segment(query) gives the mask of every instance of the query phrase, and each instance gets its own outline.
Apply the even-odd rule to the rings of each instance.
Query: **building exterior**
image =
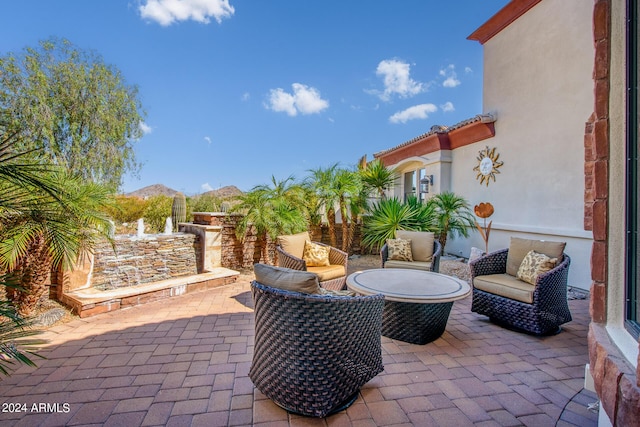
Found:
[[[413,193],[424,199],[441,191],[451,191],[466,198],[472,206],[482,202],[491,202],[495,209],[489,245],[489,251],[507,247],[511,236],[567,242],[566,251],[573,259],[568,285],[588,290],[590,285],[590,255],[593,234],[585,222],[584,134],[585,125],[593,111],[593,79],[592,2],[581,0],[513,0],[468,38],[482,43],[484,54],[483,111],[481,115],[449,127],[435,126],[427,133],[374,156],[390,167],[397,167],[401,174],[399,182],[392,191],[394,196],[401,198]],[[472,246],[485,248],[479,233],[473,233],[469,239],[449,239],[445,251],[467,257]],[[420,179],[432,177],[428,193],[421,193]],[[484,157],[483,166],[487,167],[483,175],[480,163]]]
[[[448,190],[463,195],[473,204],[489,201],[495,206],[494,227],[497,233],[491,235],[490,250],[507,246],[510,235],[567,241],[566,251],[573,257],[569,285],[590,288],[589,365],[585,371],[585,385],[594,388],[600,399],[599,425],[640,426],[640,372],[639,366],[640,306],[640,229],[639,94],[640,19],[637,0],[513,0],[469,37],[484,45],[484,90],[482,115],[449,128],[435,127],[429,132],[394,148],[376,154],[386,165],[398,167],[403,174],[392,194],[399,197],[420,191],[420,179],[428,177],[430,192],[421,196]],[[457,238],[446,249],[450,252],[465,251],[472,245],[481,246],[477,236],[466,241]]]
[[[585,169],[589,190],[585,194],[586,210],[584,219],[592,224],[594,240],[591,261],[591,321],[588,338],[589,346],[590,370],[595,388],[601,402],[599,425],[640,426],[640,371],[638,367],[639,343],[638,269],[640,257],[640,247],[638,240],[639,212],[638,197],[639,183],[638,142],[638,93],[639,26],[638,6],[636,0],[595,0],[593,12],[593,36],[595,51],[593,70],[595,102],[585,135]]]

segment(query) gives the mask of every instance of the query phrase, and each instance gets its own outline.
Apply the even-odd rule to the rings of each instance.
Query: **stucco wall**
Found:
[[[590,285],[589,260],[592,234],[584,230],[584,127],[593,110],[593,87],[592,74],[594,53],[592,31],[592,2],[581,0],[544,0],[484,44],[484,81],[483,112],[497,114],[496,135],[492,138],[453,150],[451,190],[466,197],[472,205],[489,201],[495,206],[494,231],[491,237],[490,250],[508,246],[509,235],[568,242],[566,251],[572,258],[569,285],[587,289]],[[478,153],[486,146],[496,147],[503,163],[496,181],[487,186],[479,184],[472,169],[476,166]],[[468,251],[469,243],[483,248],[482,241],[477,236],[470,242],[458,240],[446,245],[449,252]]]

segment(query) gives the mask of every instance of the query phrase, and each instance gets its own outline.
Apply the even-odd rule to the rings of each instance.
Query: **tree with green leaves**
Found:
[[[469,204],[464,197],[459,196],[452,192],[444,192],[431,197],[427,202],[428,205],[432,206],[434,213],[437,226],[438,238],[444,252],[448,236],[454,237],[459,236],[469,237],[469,229],[474,230],[475,219]]]
[[[141,125],[144,115],[136,86],[127,84],[121,72],[113,66],[106,64],[100,56],[93,52],[82,51],[66,40],[52,38],[41,42],[37,48],[28,47],[20,54],[9,54],[0,58],[0,109],[9,114],[12,128],[21,130],[18,151],[42,150],[52,164],[64,167],[73,174],[78,174],[86,180],[107,185],[112,191],[117,189],[125,172],[137,173],[139,166],[135,160],[133,145],[142,135]]]
[[[370,194],[372,194],[381,199],[386,197],[386,191],[390,189],[393,186],[399,175],[396,169],[392,168],[387,168],[378,158],[372,161],[367,163],[365,157],[363,161],[360,162],[359,173],[361,181]]]
[[[267,244],[267,236],[274,240],[278,235],[299,233],[307,229],[308,223],[308,216],[306,208],[305,189],[291,176],[283,180],[278,180],[272,176],[272,182],[268,185],[259,185],[239,197],[240,202],[232,208],[232,212],[238,212],[244,215],[236,227],[236,235],[238,239],[244,241],[251,231],[255,232],[256,238],[254,249],[254,263],[260,262],[261,257],[265,263],[270,263]]]

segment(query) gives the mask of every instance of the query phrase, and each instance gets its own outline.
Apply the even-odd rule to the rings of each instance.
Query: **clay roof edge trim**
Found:
[[[477,41],[483,45],[489,40],[537,4],[542,0],[513,0],[506,5],[481,26],[468,36],[467,39]]]

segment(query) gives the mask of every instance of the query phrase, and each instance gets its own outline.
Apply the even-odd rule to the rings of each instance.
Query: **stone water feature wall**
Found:
[[[170,235],[150,235],[139,238],[126,236],[116,236],[116,253],[111,245],[107,242],[100,243],[95,249],[93,270],[91,280],[92,286],[102,289],[112,289],[121,287],[153,282],[179,276],[193,275],[198,273],[197,267],[196,252],[198,247],[195,234],[175,233]]]

